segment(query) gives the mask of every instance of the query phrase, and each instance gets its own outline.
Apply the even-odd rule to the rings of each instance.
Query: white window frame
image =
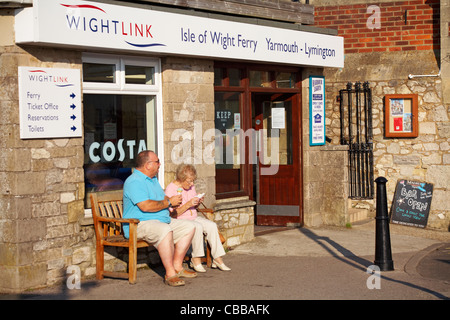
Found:
[[[156,112],[156,126],[157,152],[161,164],[158,179],[163,188],[164,184],[164,164],[163,127],[162,93],[161,72],[161,61],[157,58],[138,57],[130,56],[87,53],[83,53],[82,58],[82,63],[113,64],[116,66],[115,77],[115,83],[86,82],[82,82],[83,90],[83,94],[116,94],[139,95],[154,96],[156,100],[155,104]],[[150,85],[144,84],[125,84],[125,65],[151,67],[155,67],[154,84]],[[85,216],[92,216],[91,209],[85,209]]]

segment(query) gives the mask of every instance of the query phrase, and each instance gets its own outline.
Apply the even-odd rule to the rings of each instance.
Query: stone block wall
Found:
[[[304,225],[309,227],[314,226],[327,225],[344,226],[349,222],[348,201],[348,147],[336,145],[311,146],[309,144],[310,139],[309,134],[309,99],[304,98],[302,101],[302,119],[303,135],[302,139],[303,163],[303,211]],[[302,93],[303,97],[309,97],[309,76],[313,75],[317,76],[324,75],[322,69],[310,68],[304,68],[302,76]],[[329,105],[326,101],[326,116],[327,120],[333,116],[328,114]],[[328,123],[326,123],[326,136],[329,137],[329,130]],[[328,79],[326,77],[326,88]]]
[[[320,146],[308,149],[304,157],[304,209],[305,213],[304,218],[304,222],[306,226],[319,226],[323,224],[327,225],[344,226],[349,222],[348,207],[348,165],[347,158],[348,150],[347,146]]]
[[[344,69],[325,69],[324,74],[326,78],[326,114],[327,136],[332,139],[332,145],[338,145],[340,132],[339,117],[339,104],[336,99],[340,89],[345,89],[347,82],[369,82],[372,89],[374,148],[374,177],[383,176],[388,179],[387,187],[388,205],[390,206],[398,179],[417,180],[435,184],[428,227],[443,230],[450,230],[450,212],[446,205],[449,194],[450,171],[449,162],[449,91],[445,89],[448,76],[448,51],[441,48],[448,48],[448,18],[448,3],[432,0],[390,1],[370,2],[359,0],[315,0],[315,26],[336,29],[339,36],[344,36],[345,64]],[[419,94],[419,137],[397,139],[384,137],[384,95],[389,94]],[[353,201],[349,206],[369,209],[374,214],[374,200],[370,201]],[[418,75],[411,79],[408,75]]]
[[[383,176],[388,179],[387,187],[388,205],[390,206],[398,179],[405,179],[434,183],[433,199],[427,227],[443,230],[448,230],[450,223],[450,212],[446,204],[449,194],[450,168],[449,164],[450,136],[450,127],[448,113],[448,107],[443,100],[442,91],[442,80],[438,77],[408,78],[409,73],[420,74],[420,70],[436,66],[433,51],[417,52],[413,55],[406,53],[402,54],[388,53],[382,55],[374,54],[369,54],[364,57],[352,55],[347,55],[347,61],[353,63],[365,59],[365,65],[357,70],[350,68],[343,72],[325,72],[328,79],[326,96],[327,102],[327,135],[332,139],[332,144],[339,144],[340,127],[339,122],[339,104],[335,99],[339,94],[339,90],[345,88],[347,81],[369,81],[372,92],[374,147],[374,177]],[[418,94],[419,112],[419,136],[415,138],[384,138],[384,95],[389,94],[412,94]],[[374,201],[357,202],[353,200],[353,206],[366,206],[374,212]],[[401,61],[403,68],[401,72],[396,65],[390,66],[386,61]],[[436,67],[425,74],[439,73]]]
[[[164,165],[165,175],[164,180],[166,186],[175,179],[175,174],[177,166],[182,163],[192,164],[196,167],[197,173],[196,189],[198,193],[205,192],[205,204],[210,207],[215,201],[215,175],[214,150],[214,89],[213,85],[214,77],[213,61],[207,60],[180,58],[164,58],[162,64],[163,101],[165,161]],[[207,131],[213,135],[206,134]]]
[[[249,200],[249,197],[239,197],[237,198],[223,199],[217,201],[214,207],[214,220],[217,224],[219,229],[226,239],[223,247],[232,247],[250,241],[254,239],[254,207],[256,203],[253,201]]]
[[[206,192],[204,205],[215,210],[214,218],[219,228],[227,240],[224,245],[230,247],[249,241],[253,239],[254,215],[254,202],[249,200],[240,198],[216,201],[215,194],[214,128],[214,64],[211,60],[169,57],[162,60],[162,72],[164,112],[165,175],[164,179],[166,187],[174,179],[177,166],[182,163],[194,164],[197,171],[197,178],[195,186],[198,193]]]
[[[69,68],[81,70],[81,56],[79,52],[39,48],[26,48],[22,49],[3,39],[4,43],[0,48],[0,147],[2,151],[0,157],[0,291],[15,291],[52,284],[65,278],[67,267],[77,262],[78,250],[85,246],[80,235],[80,220],[84,215],[83,201],[84,197],[84,185],[83,164],[84,154],[82,138],[62,139],[46,139],[24,140],[20,139],[19,117],[18,66]],[[82,249],[91,252],[92,244]]]

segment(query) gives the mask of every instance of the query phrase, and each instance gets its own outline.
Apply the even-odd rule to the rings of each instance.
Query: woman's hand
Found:
[[[193,198],[189,200],[190,204],[190,207],[194,207],[196,206],[200,203],[200,199],[197,197],[193,197]]]

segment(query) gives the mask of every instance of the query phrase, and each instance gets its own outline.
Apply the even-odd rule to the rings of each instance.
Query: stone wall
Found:
[[[306,226],[319,226],[323,224],[328,225],[341,226],[345,226],[350,220],[348,208],[348,167],[347,156],[348,150],[347,146],[318,146],[305,153],[304,162],[304,191],[305,213],[304,218]]]
[[[232,247],[250,241],[254,239],[254,207],[256,203],[254,201],[250,201],[248,197],[239,197],[237,198],[223,199],[217,201],[214,207],[214,220],[217,224],[219,229],[225,237],[226,241],[224,244],[225,247]]]
[[[162,63],[163,101],[164,130],[165,174],[164,179],[166,187],[174,179],[177,166],[182,163],[192,164],[196,167],[197,173],[196,189],[198,193],[205,192],[205,204],[210,207],[215,201],[215,177],[214,148],[214,135],[204,135],[205,131],[214,132],[214,91],[213,82],[214,76],[213,61],[207,60],[180,58],[164,58]]]
[[[309,145],[310,138],[309,133],[310,129],[309,120],[309,98],[302,98],[302,130],[303,134],[302,138],[303,164],[303,217],[305,226],[319,226],[323,224],[328,225],[345,226],[350,220],[348,208],[348,164],[347,157],[348,147],[336,145],[312,146]],[[317,68],[304,68],[302,74],[302,97],[309,97],[309,76],[313,75],[318,76],[323,75],[324,70]],[[329,128],[327,124],[326,131],[327,138],[329,135]],[[326,104],[326,112],[328,109],[328,101]],[[326,114],[327,119],[332,115]]]
[[[449,112],[450,108],[446,84],[449,72],[448,63],[448,15],[448,3],[436,0],[425,0],[403,1],[385,0],[374,2],[358,0],[315,0],[310,3],[315,6],[315,26],[336,29],[339,36],[344,36],[345,67],[341,69],[325,69],[324,74],[326,78],[326,99],[327,136],[332,139],[332,144],[338,145],[340,132],[339,119],[339,104],[336,99],[340,89],[345,89],[347,82],[369,82],[372,89],[374,140],[374,177],[383,176],[387,178],[388,203],[390,206],[398,179],[417,180],[435,184],[428,227],[448,231],[450,223],[450,213],[446,205],[449,194],[450,171],[449,162]],[[392,139],[384,137],[384,95],[389,94],[411,94],[419,94],[419,136],[415,138]],[[369,209],[374,215],[374,200],[370,201],[353,201],[349,206]],[[410,74],[420,76],[409,79]]]
[[[388,179],[387,188],[388,204],[391,205],[397,181],[401,179],[407,179],[426,182],[435,184],[430,214],[427,227],[443,230],[448,230],[450,222],[450,213],[447,205],[449,193],[450,169],[449,163],[450,137],[450,125],[448,115],[448,106],[444,103],[442,95],[442,80],[438,77],[421,77],[409,79],[408,74],[438,74],[435,56],[432,50],[412,53],[386,53],[382,54],[374,53],[362,55],[350,54],[346,56],[346,66],[354,66],[341,71],[326,70],[325,74],[327,79],[327,135],[332,139],[332,144],[339,144],[340,127],[339,122],[339,104],[336,99],[340,89],[344,89],[348,81],[369,81],[372,92],[374,147],[374,177],[383,176]],[[418,94],[419,112],[419,136],[415,138],[384,138],[384,95],[389,94],[411,94]],[[374,201],[367,201],[358,203],[354,201],[353,206],[370,207],[374,213]],[[399,62],[393,65],[390,61]]]
[[[254,213],[253,207],[255,203],[246,199],[238,198],[216,201],[215,195],[214,128],[214,63],[210,60],[168,57],[162,60],[162,67],[164,127],[165,161],[165,186],[174,180],[177,166],[181,163],[189,163],[195,165],[197,172],[197,179],[195,186],[198,193],[206,192],[205,201],[206,206],[215,210],[214,219],[227,240],[225,246],[234,246],[249,241],[253,239]]]
[[[19,131],[18,66],[27,66],[81,69],[81,56],[78,52],[52,49],[30,48],[22,49],[13,45],[8,40],[3,39],[0,48],[0,146],[1,150],[0,167],[0,290],[13,291],[52,284],[65,278],[67,267],[77,261],[77,251],[85,246],[80,231],[79,221],[84,215],[84,185],[83,164],[84,154],[82,138],[21,140]],[[85,250],[92,252],[92,245],[88,245]]]

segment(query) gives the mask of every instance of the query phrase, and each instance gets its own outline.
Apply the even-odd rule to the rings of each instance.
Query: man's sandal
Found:
[[[176,275],[169,277],[165,276],[164,282],[168,285],[174,287],[181,286],[185,285],[185,281],[179,278],[177,274]]]
[[[177,276],[181,278],[182,277],[189,278],[193,278],[197,277],[197,273],[195,272],[190,271],[183,268],[179,272],[178,270]]]

